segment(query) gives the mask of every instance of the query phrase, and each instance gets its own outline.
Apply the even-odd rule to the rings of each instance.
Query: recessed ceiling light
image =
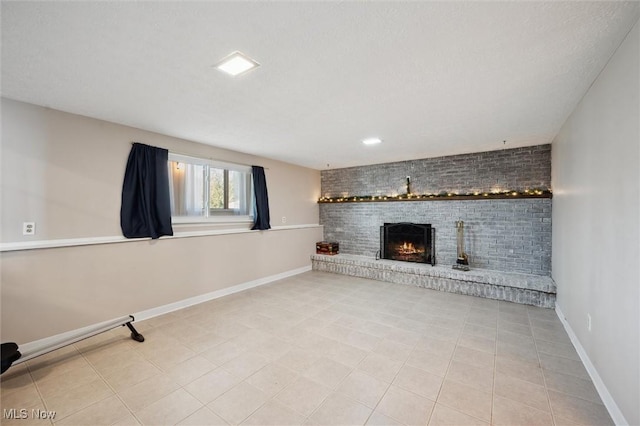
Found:
[[[215,67],[224,72],[233,76],[237,76],[257,67],[261,65],[258,62],[238,51],[235,51],[220,61]]]
[[[362,140],[362,143],[366,145],[372,145],[381,143],[383,141],[379,138],[369,138]]]

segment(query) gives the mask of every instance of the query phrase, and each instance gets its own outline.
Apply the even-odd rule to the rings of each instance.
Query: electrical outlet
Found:
[[[285,224],[286,224],[287,220],[286,216],[283,216],[282,219],[282,223]]]
[[[591,315],[589,314],[587,314],[587,327],[589,332],[591,332],[592,328],[592,322]]]
[[[35,226],[35,222],[23,222],[23,235],[35,235],[36,228]]]

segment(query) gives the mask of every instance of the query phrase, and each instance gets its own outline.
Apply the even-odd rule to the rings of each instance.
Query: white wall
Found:
[[[552,174],[553,200],[552,275],[558,286],[558,305],[619,410],[629,424],[640,425],[640,351],[639,347],[640,325],[640,227],[640,86],[640,31],[637,23],[562,128],[552,145]],[[587,315],[592,317],[592,331],[587,330]],[[617,409],[609,407],[615,419]]]
[[[166,148],[179,153],[265,167],[269,194],[272,226],[282,225],[281,218],[287,216],[287,225],[299,228],[194,237],[127,242],[99,245],[1,252],[1,339],[21,344],[107,320],[169,304],[310,266],[310,255],[315,252],[315,242],[322,238],[322,227],[304,227],[318,224],[319,171],[170,137],[137,129],[10,100],[2,99],[1,179],[1,244],[8,245],[40,240],[79,239],[120,236],[120,199],[126,161],[133,141]],[[36,221],[36,236],[22,236],[23,221]],[[174,226],[174,232],[212,229],[211,227]]]

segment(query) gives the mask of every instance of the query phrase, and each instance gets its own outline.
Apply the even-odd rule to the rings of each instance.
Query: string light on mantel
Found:
[[[467,193],[462,193],[443,191],[437,193],[415,194],[411,193],[398,195],[366,195],[352,196],[330,197],[320,197],[317,203],[341,203],[364,202],[414,201],[437,200],[472,200],[495,199],[512,199],[535,198],[552,198],[552,191],[549,189],[534,188],[536,189],[494,191],[490,192],[480,192],[476,191]]]

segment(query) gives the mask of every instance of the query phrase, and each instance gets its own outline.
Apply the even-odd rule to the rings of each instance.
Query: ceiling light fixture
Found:
[[[238,76],[261,65],[257,62],[239,51],[235,51],[220,61],[215,67],[220,70],[232,76]]]
[[[379,138],[369,138],[362,140],[362,143],[366,145],[372,145],[381,143],[383,141]]]

